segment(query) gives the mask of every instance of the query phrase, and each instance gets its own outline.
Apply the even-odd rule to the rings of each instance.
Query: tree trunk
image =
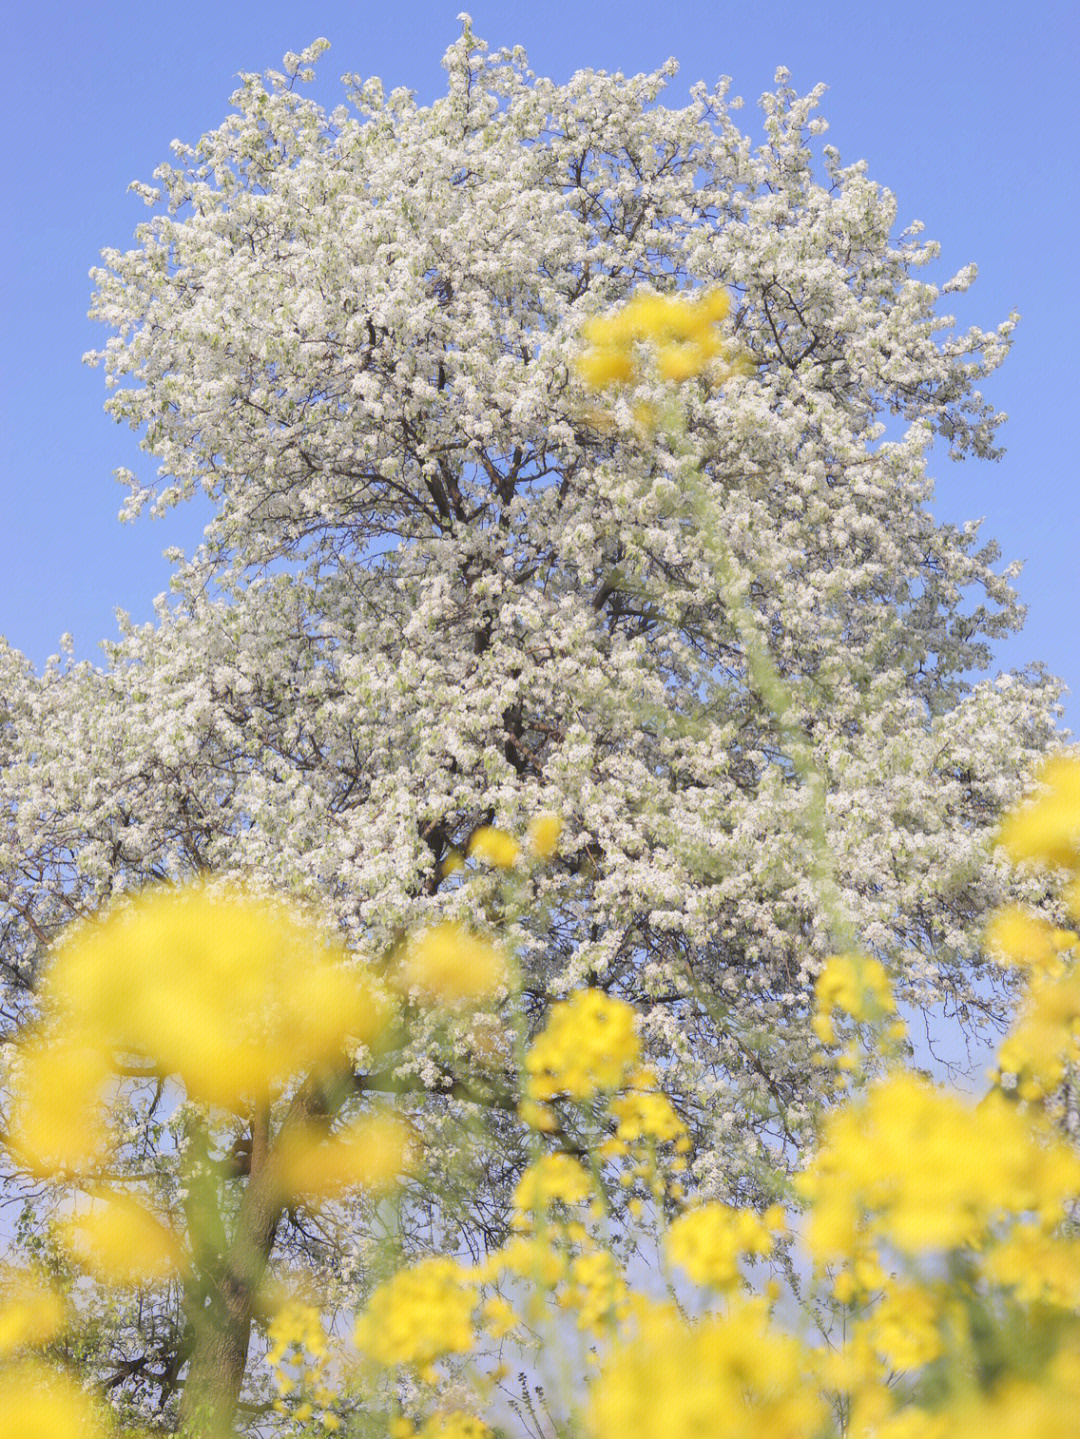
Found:
[[[209,1276],[204,1290],[196,1292],[197,1308],[191,1316],[196,1334],[179,1407],[179,1432],[186,1439],[217,1439],[232,1432],[232,1421],[246,1370],[254,1302],[270,1256],[284,1201],[269,1161],[269,1108],[258,1106],[253,1123],[250,1177],[240,1205],[234,1234],[215,1276]]]

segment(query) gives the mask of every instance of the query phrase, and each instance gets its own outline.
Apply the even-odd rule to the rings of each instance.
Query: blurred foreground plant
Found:
[[[1050,1085],[1063,1083],[1078,1059],[1077,934],[1055,928],[1049,973],[1037,968],[1044,922],[1006,916],[989,931],[1007,961],[1032,967],[1032,994],[1002,1052],[992,1091],[975,1105],[902,1068],[851,1089],[846,1103],[823,1120],[821,1148],[797,1184],[806,1219],[777,1205],[762,1214],[684,1195],[686,1133],[655,1072],[641,1068],[635,1011],[595,988],[558,1003],[521,1063],[535,1158],[517,1187],[511,1237],[476,1264],[439,1256],[391,1274],[356,1318],[353,1356],[313,1302],[282,1298],[267,1326],[277,1397],[270,1408],[296,1432],[479,1437],[493,1432],[482,1416],[504,1374],[490,1359],[506,1343],[541,1366],[568,1347],[568,1385],[546,1396],[552,1433],[600,1439],[652,1439],[657,1434],[776,1439],[839,1434],[869,1439],[973,1439],[991,1424],[997,1435],[1071,1436],[1080,1400],[1080,1242],[1077,1232],[1080,1156],[1061,1128]],[[390,1115],[327,1132],[348,1050],[376,1044],[392,1013],[391,992],[277,903],[200,888],[144,895],[102,923],[84,926],[60,946],[42,989],[42,1018],[20,1055],[7,1144],[39,1173],[78,1183],[94,1202],[60,1226],[69,1257],[106,1283],[122,1286],[174,1273],[183,1285],[192,1330],[177,1424],[196,1437],[231,1432],[275,1219],[296,1194],[359,1184],[384,1192],[410,1165],[411,1129]],[[105,1436],[113,1425],[106,1408],[83,1388],[64,1335],[79,1329],[79,1302],[25,1270],[5,1274],[0,1322],[0,1391],[4,1436]],[[185,1161],[189,1187],[182,1230],[107,1180],[111,1120],[106,1085],[143,1066],[184,1085],[199,1102]],[[1042,797],[1004,824],[1001,840],[1015,856],[1067,870],[1066,903],[1075,921],[1080,863],[1079,760],[1068,755],[1047,767]],[[895,1026],[894,1005],[880,964],[851,953],[829,963],[817,990],[823,1055],[839,1062],[834,1024],[854,1020]],[[254,1115],[250,1178],[227,1243],[204,1167],[214,1110]],[[634,1280],[610,1241],[611,1194],[641,1184],[653,1218],[663,1285],[651,1291]],[[462,971],[447,1004],[510,973],[463,931],[430,939],[441,995],[457,955]],[[805,1254],[804,1311],[818,1314],[817,1339],[784,1310],[779,1282],[751,1293],[751,1268],[780,1253]],[[1005,1066],[1030,1029],[1039,1014],[1038,1084],[1023,1090]],[[558,1118],[574,1107],[595,1141],[578,1153],[565,1149]],[[423,980],[420,935],[390,979]],[[289,994],[321,1008],[285,1019]],[[576,1352],[557,1319],[566,1310],[576,1318]],[[1041,848],[1035,839],[1044,810],[1054,830]],[[47,1041],[65,1062],[50,1076]],[[228,996],[233,1045],[219,1020]]]

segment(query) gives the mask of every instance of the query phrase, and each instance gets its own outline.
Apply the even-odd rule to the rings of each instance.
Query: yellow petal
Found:
[[[1049,865],[1076,869],[1080,864],[1080,759],[1074,749],[1066,754],[1056,756],[1042,765],[1038,778],[1047,791],[1006,818],[999,831],[998,840],[1015,862],[1032,860]]]
[[[74,1381],[58,1373],[55,1368],[38,1363],[15,1366],[0,1373],[0,1432],[4,1439],[105,1439],[110,1430],[98,1406]]]
[[[163,886],[148,890],[101,922],[85,925],[59,948],[45,985],[45,1000],[53,1011],[107,1038],[115,1049],[147,1055],[163,1073],[180,1075],[191,1098],[232,1108],[250,1096],[264,1096],[291,1075],[337,1058],[351,1042],[372,1043],[386,1019],[369,981],[346,961],[344,951],[281,903],[253,897],[235,887],[216,891],[196,884],[179,889]]]
[[[575,367],[588,386],[593,389],[601,389],[616,383],[632,381],[635,371],[634,364],[629,354],[623,350],[601,349],[586,352],[576,360]]]

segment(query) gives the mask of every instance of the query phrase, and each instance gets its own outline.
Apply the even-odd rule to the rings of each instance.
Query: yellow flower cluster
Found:
[[[545,812],[533,818],[528,827],[527,840],[530,853],[538,860],[549,859],[556,853],[563,828],[563,819],[553,812]]]
[[[1000,1082],[1010,1075],[1021,1099],[1040,1100],[1060,1087],[1069,1067],[1080,1063],[1080,974],[1074,960],[1080,949],[1080,935],[1015,906],[1000,913],[986,929],[986,948],[993,957],[1027,971],[1029,986],[1020,1020],[999,1051],[996,1076]],[[999,841],[1015,862],[1031,862],[1068,871],[1070,878],[1063,895],[1071,918],[1080,925],[1080,757],[1074,751],[1049,759],[1038,775],[1044,793],[1008,817],[999,830]]]
[[[37,1347],[45,1344],[62,1332],[67,1322],[67,1309],[61,1294],[24,1269],[0,1268],[0,1363],[23,1347]]]
[[[668,1229],[666,1247],[668,1259],[683,1270],[697,1284],[720,1290],[730,1290],[741,1281],[739,1259],[744,1256],[768,1256],[774,1248],[773,1230],[784,1228],[783,1210],[771,1208],[763,1218],[752,1211],[736,1209],[721,1203],[709,1203],[688,1210],[674,1220]]]
[[[873,1021],[895,1012],[895,1005],[888,976],[881,963],[865,955],[849,953],[831,956],[825,963],[815,985],[815,1013],[811,1022],[815,1033],[824,1045],[837,1042],[832,1011],[839,1009],[856,1020]]]
[[[436,1003],[449,1008],[475,1003],[504,991],[509,982],[509,969],[506,957],[502,950],[455,922],[445,922],[413,934],[405,944],[393,974],[393,983],[403,994],[415,993],[427,1003]]]
[[[1053,757],[1044,764],[1037,778],[1045,791],[1033,801],[1012,813],[1000,827],[998,840],[1015,863],[1028,861],[1068,870],[1080,879],[1080,756],[1074,747],[1071,751]],[[1080,921],[1080,891],[1075,884],[1069,892],[1070,912]]]
[[[273,1372],[279,1398],[274,1403],[275,1412],[284,1414],[290,1412],[286,1400],[295,1393],[301,1396],[301,1402],[292,1408],[292,1416],[302,1421],[311,1416],[313,1404],[329,1405],[335,1397],[326,1382],[326,1371],[330,1356],[326,1337],[318,1307],[293,1298],[279,1308],[268,1326],[269,1349],[266,1362]],[[323,1414],[323,1427],[332,1430],[339,1426],[335,1415]]]
[[[607,1108],[617,1122],[616,1139],[626,1145],[633,1145],[644,1139],[662,1143],[677,1141],[686,1136],[686,1127],[665,1094],[654,1090],[629,1088],[627,1092],[611,1099]]]
[[[1080,972],[1075,971],[1033,980],[1018,1023],[999,1049],[995,1077],[1000,1081],[1007,1075],[1014,1076],[1019,1097],[1030,1101],[1039,1100],[1056,1090],[1065,1078],[1068,1067],[1080,1064]]]
[[[872,1086],[865,1099],[829,1117],[822,1145],[811,1169],[799,1178],[799,1191],[813,1203],[806,1236],[812,1254],[821,1263],[855,1254],[865,1233],[878,1235],[896,1249],[912,1255],[928,1250],[946,1250],[975,1244],[1002,1215],[1036,1214],[1045,1225],[1059,1224],[1069,1196],[1080,1193],[1080,1155],[1050,1135],[1037,1132],[1030,1118],[995,1091],[975,1109],[911,1074],[899,1072]]]
[[[797,1230],[814,1267],[812,1302],[844,1311],[842,1333],[824,1347],[800,1341],[780,1324],[769,1302],[741,1295],[743,1260],[774,1255],[786,1213],[691,1202],[665,1227],[666,1259],[724,1306],[695,1320],[634,1290],[614,1253],[597,1238],[604,1161],[622,1161],[625,1188],[648,1178],[660,1217],[682,1193],[668,1177],[685,1169],[688,1130],[651,1070],[642,1066],[634,1008],[593,988],[558,1003],[525,1058],[525,1113],[539,1130],[560,1129],[547,1104],[578,1104],[578,1133],[594,1135],[595,1172],[567,1151],[541,1153],[516,1186],[511,1239],[474,1268],[437,1256],[401,1270],[376,1289],[354,1326],[363,1368],[406,1365],[431,1384],[441,1357],[476,1355],[480,1338],[525,1340],[528,1330],[497,1286],[509,1280],[529,1324],[564,1306],[589,1336],[598,1373],[582,1392],[569,1429],[590,1439],[653,1439],[659,1434],[758,1439],[978,1439],[1073,1439],[1080,1405],[1080,1240],[1075,1231],[1080,1152],[1055,1126],[1046,1097],[1080,1058],[1080,982],[1074,965],[1078,936],[1020,908],[1003,911],[987,930],[987,951],[1028,974],[1028,1001],[998,1056],[999,1086],[975,1105],[897,1067],[821,1121],[819,1151],[795,1185],[809,1212]],[[178,1074],[193,1097],[234,1109],[311,1065],[332,1064],[351,1042],[374,1043],[385,1014],[371,983],[284,910],[198,889],[147,897],[63,944],[43,986],[43,1020],[17,1057],[10,1127],[17,1156],[68,1170],[103,1153],[105,1096],[115,1054],[144,1056],[159,1073]],[[56,1367],[25,1354],[63,1335],[71,1317],[60,1295],[24,1271],[0,1272],[0,1433],[33,1439],[104,1439],[98,1408]],[[409,1167],[417,1136],[402,1119],[379,1112],[332,1134],[287,1125],[270,1150],[282,1189],[319,1201],[359,1184],[378,1194]],[[91,1206],[61,1224],[67,1254],[113,1285],[174,1276],[185,1266],[185,1247],[151,1211],[128,1196],[87,1185]],[[291,1300],[271,1320],[269,1355],[280,1415],[334,1432],[328,1337],[317,1305]],[[390,965],[395,985],[449,1005],[501,991],[508,973],[496,949],[448,924],[416,935]],[[1002,827],[1012,857],[1066,869],[1073,916],[1080,887],[1080,766],[1071,756],[1046,766],[1043,795]],[[814,1029],[830,1045],[837,1011],[871,1025],[894,1022],[895,1007],[884,968],[866,955],[832,955],[816,983]],[[462,1408],[390,1422],[395,1439],[491,1439],[485,1422]],[[529,836],[534,858],[555,852],[558,821]],[[228,995],[232,1045],[208,997],[212,985]],[[487,862],[512,853],[491,839]]]
[[[42,1362],[20,1363],[0,1373],[0,1434],[5,1439],[106,1439],[115,1432],[102,1408],[71,1379]]]
[[[411,1166],[417,1141],[412,1130],[402,1118],[389,1114],[377,1114],[353,1122],[329,1138],[318,1128],[290,1128],[283,1132],[275,1148],[274,1163],[282,1190],[315,1201],[334,1199],[353,1188],[361,1188],[376,1196],[390,1189]]]
[[[468,1353],[476,1342],[472,1316],[478,1300],[475,1274],[449,1258],[434,1257],[402,1270],[377,1288],[356,1323],[353,1339],[359,1352],[384,1367],[405,1363],[416,1368],[424,1378],[431,1375],[434,1361],[446,1355]]]
[[[943,1351],[942,1325],[945,1306],[945,1291],[938,1285],[896,1282],[889,1285],[881,1302],[874,1310],[868,1324],[868,1338],[876,1353],[888,1368],[896,1370],[916,1370],[938,1358]]]
[[[1058,927],[1018,906],[1011,906],[998,912],[988,924],[985,934],[985,947],[992,957],[1004,963],[1028,971],[1031,978],[1059,978],[1066,972],[1065,953],[1080,945],[1080,937],[1073,931]]]
[[[477,858],[494,867],[510,869],[516,865],[521,855],[521,847],[513,837],[501,829],[489,826],[482,826],[472,836],[468,850],[470,857]]]
[[[731,303],[726,290],[711,289],[694,298],[639,293],[616,313],[587,321],[582,331],[589,347],[577,362],[577,369],[588,386],[595,390],[619,383],[636,383],[643,371],[642,346],[651,346],[651,361],[661,378],[678,383],[716,367],[716,362],[728,360],[731,352],[718,333],[717,327],[728,315]]]
[[[563,828],[563,818],[552,812],[542,812],[534,817],[528,824],[524,848],[512,835],[495,826],[481,826],[472,834],[467,847],[467,855],[493,868],[511,870],[518,866],[525,854],[534,862],[548,860],[556,853]],[[442,863],[441,872],[444,876],[460,871],[464,863],[460,851],[454,849]]]
[[[116,1055],[144,1057],[158,1074],[180,1077],[190,1098],[232,1110],[269,1095],[292,1076],[321,1063],[339,1062],[350,1044],[374,1042],[383,1025],[384,1012],[366,978],[346,963],[344,953],[281,904],[251,898],[238,889],[215,891],[197,884],[181,889],[159,887],[143,893],[104,920],[85,923],[59,946],[42,986],[43,1022],[23,1046],[9,1140],[23,1164],[40,1173],[82,1169],[100,1159],[109,1138],[102,1114],[103,1093]]]
[[[673,1177],[686,1169],[686,1156],[691,1147],[686,1126],[666,1094],[659,1090],[656,1073],[650,1066],[633,1069],[626,1079],[624,1091],[611,1096],[607,1102],[607,1112],[615,1122],[615,1132],[596,1147],[597,1158],[606,1161],[622,1161],[624,1167],[618,1181],[626,1191],[632,1191],[640,1179],[655,1200],[661,1200],[665,1194],[674,1199],[682,1197],[683,1186]],[[645,1209],[641,1198],[636,1195],[627,1202],[630,1212],[639,1219]],[[673,1151],[660,1154],[665,1147]]]
[[[616,1323],[626,1320],[630,1314],[629,1289],[624,1275],[616,1259],[607,1249],[589,1248],[573,1258],[569,1266],[567,1282],[558,1295],[558,1303],[575,1315],[578,1328],[600,1337],[608,1333]]]
[[[516,1187],[513,1199],[515,1211],[519,1218],[518,1227],[525,1227],[529,1215],[545,1215],[556,1202],[568,1207],[588,1202],[592,1194],[592,1180],[578,1160],[568,1154],[556,1153],[543,1156],[528,1167]]]
[[[588,1439],[653,1439],[665,1435],[718,1439],[737,1434],[740,1439],[804,1439],[825,1431],[827,1411],[814,1382],[809,1382],[807,1357],[799,1343],[770,1329],[766,1310],[750,1302],[733,1306],[726,1317],[711,1316],[690,1324],[671,1306],[637,1306],[637,1334],[619,1343],[592,1387],[586,1414]]]
[[[539,1104],[562,1095],[578,1101],[586,1100],[601,1092],[615,1090],[622,1084],[629,1070],[641,1056],[634,1009],[626,1003],[592,988],[577,992],[568,999],[553,1006],[547,1026],[533,1044],[525,1060],[528,1097]]]
[[[169,1227],[129,1195],[100,1189],[94,1191],[89,1210],[62,1221],[59,1227],[66,1252],[79,1265],[101,1281],[119,1287],[149,1283],[177,1276],[187,1268],[187,1261],[181,1243]]]

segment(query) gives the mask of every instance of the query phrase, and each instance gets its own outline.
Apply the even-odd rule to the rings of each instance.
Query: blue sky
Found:
[[[901,225],[920,218],[944,252],[932,279],[942,280],[973,260],[980,278],[968,295],[949,297],[960,322],[994,326],[1014,308],[1023,315],[1011,358],[984,388],[988,399],[1010,414],[1000,463],[936,461],[936,516],[954,522],[985,516],[984,535],[999,539],[1004,558],[1027,561],[1019,585],[1030,612],[1023,633],[997,648],[998,668],[1041,660],[1071,686],[1066,722],[1080,732],[1080,594],[1075,561],[1080,525],[1071,423],[1078,387],[1076,249],[1078,222],[1074,84],[1080,27],[1066,2],[1029,5],[944,0],[934,7],[872,7],[862,3],[642,3],[638,0],[466,0],[477,34],[495,46],[523,44],[533,69],[562,81],[578,68],[646,71],[674,55],[682,64],[667,101],[684,104],[690,84],[728,74],[747,103],[739,123],[759,137],[757,98],[783,63],[800,91],[827,82],[823,111],[844,161],[867,160],[870,176],[897,195]],[[349,70],[411,88],[427,103],[443,91],[442,53],[457,35],[460,0],[288,4],[278,1],[80,6],[41,0],[20,7],[5,27],[10,60],[0,102],[8,138],[2,179],[8,200],[0,241],[8,285],[0,320],[4,524],[0,529],[0,632],[41,667],[65,630],[73,633],[77,658],[98,659],[97,642],[116,636],[115,607],[146,621],[171,572],[160,552],[174,543],[193,551],[209,512],[202,503],[124,527],[115,519],[124,494],[111,475],[122,464],[149,476],[153,464],[103,412],[103,374],[82,366],[81,355],[104,342],[107,330],[87,320],[90,269],[102,247],[127,248],[146,211],[126,185],[149,178],[175,137],[191,142],[223,120],[238,70],[263,71],[322,35],[331,40],[313,94],[330,107],[342,98],[338,76]]]

